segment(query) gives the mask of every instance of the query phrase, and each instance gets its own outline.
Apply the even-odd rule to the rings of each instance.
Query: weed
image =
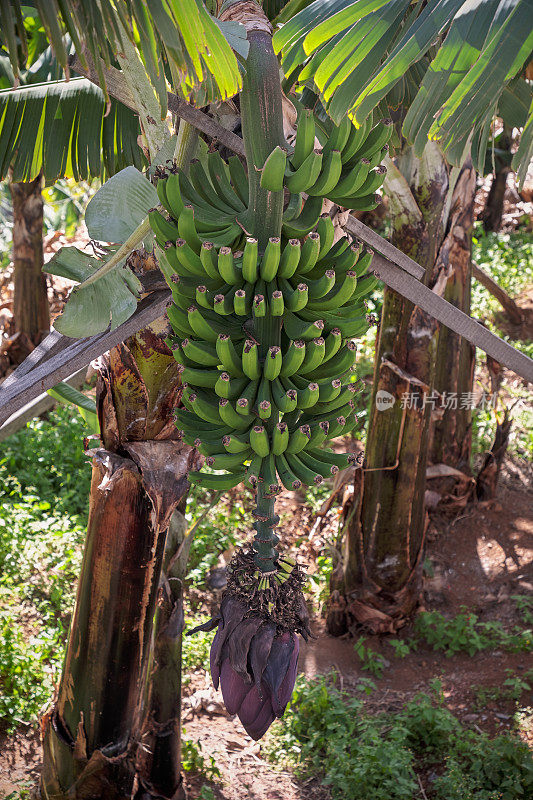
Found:
[[[182,767],[187,772],[193,772],[202,776],[209,781],[213,781],[221,778],[221,773],[216,764],[215,758],[211,755],[206,759],[203,753],[200,741],[194,741],[186,739],[182,739],[181,745]]]
[[[524,652],[532,649],[532,632],[528,629],[524,630],[515,625],[511,631],[506,631],[499,622],[479,622],[477,615],[462,607],[461,611],[455,618],[447,619],[438,612],[423,612],[416,617],[414,628],[415,636],[434,650],[442,651],[449,657],[460,652],[466,652],[471,656],[486,649],[497,648],[505,649],[511,652]]]
[[[493,738],[466,729],[445,706],[439,682],[433,681],[431,696],[419,694],[397,714],[379,713],[373,716],[365,714],[362,702],[332,687],[327,676],[311,680],[300,677],[288,709],[283,719],[273,727],[264,747],[265,754],[272,761],[293,769],[300,778],[318,777],[330,789],[333,800],[344,800],[349,797],[371,800],[411,800],[421,795],[417,774],[427,775],[431,764],[428,795],[435,800],[515,800],[530,797],[533,787],[533,761],[526,745],[512,735]]]
[[[414,648],[407,642],[403,640],[399,639],[389,639],[388,644],[394,649],[394,655],[398,658],[405,658]]]
[[[360,637],[353,647],[361,662],[362,669],[367,670],[377,677],[381,677],[384,670],[387,665],[383,657],[378,654],[369,647],[365,646],[365,637]]]

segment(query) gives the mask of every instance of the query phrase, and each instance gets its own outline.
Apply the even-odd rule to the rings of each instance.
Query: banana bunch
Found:
[[[248,207],[248,181],[245,169],[237,156],[233,156],[226,163],[217,152],[210,152],[203,161],[193,160],[190,165],[188,175],[173,165],[168,171],[158,167],[156,174],[158,180],[156,188],[160,202],[169,215],[170,219],[154,209],[150,213],[150,221],[159,246],[164,248],[167,242],[173,243],[180,237],[188,242],[209,240],[213,245],[237,247],[243,236],[243,230],[236,220]]]
[[[291,194],[283,219],[283,232],[287,237],[307,235],[318,222],[324,196],[343,208],[363,211],[375,208],[382,199],[375,193],[384,181],[386,170],[381,163],[388,150],[388,143],[393,131],[392,119],[381,120],[374,127],[371,115],[359,128],[355,128],[347,116],[337,127],[331,121],[318,123],[312,111],[302,107],[299,111],[296,138],[292,155],[288,156],[281,147],[277,147],[266,160],[261,173],[261,186],[274,192],[284,185]],[[316,136],[322,138],[323,146],[316,149]],[[306,193],[308,197],[302,209],[302,193]]]
[[[174,228],[163,228],[157,211],[150,216],[160,248],[160,264],[171,287],[173,300],[167,312],[175,335],[169,343],[181,368],[184,408],[177,411],[176,418],[184,440],[204,454],[213,473],[189,472],[189,479],[207,488],[226,490],[245,480],[255,489],[260,481],[272,497],[281,491],[281,486],[293,490],[305,484],[318,484],[351,462],[351,456],[335,453],[323,447],[327,441],[351,430],[355,425],[353,372],[356,350],[352,339],[364,333],[369,325],[364,300],[378,280],[368,271],[373,254],[345,238],[333,244],[334,228],[329,215],[318,219],[317,229],[300,238],[270,238],[262,254],[256,239],[247,237],[241,250],[204,238],[195,226],[196,204],[192,210],[184,206],[176,222],[163,221]],[[265,348],[253,335],[260,317],[282,322],[281,344]],[[165,186],[168,199],[170,175]]]

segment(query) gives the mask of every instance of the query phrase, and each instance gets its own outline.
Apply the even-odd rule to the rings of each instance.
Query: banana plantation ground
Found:
[[[301,649],[297,689],[285,716],[259,744],[252,741],[226,711],[206,672],[212,632],[184,639],[183,758],[190,798],[235,800],[318,800],[365,797],[369,800],[484,800],[533,798],[533,766],[529,749],[533,744],[533,417],[531,392],[511,372],[504,372],[496,408],[486,401],[494,376],[479,353],[473,397],[474,440],[472,472],[475,476],[505,408],[512,408],[513,426],[495,500],[473,503],[473,482],[467,475],[446,483],[437,477],[428,479],[425,579],[422,607],[412,623],[392,635],[331,638],[324,629],[330,578],[337,564],[343,525],[350,513],[354,487],[353,468],[309,492],[286,492],[280,497],[281,534],[308,569],[307,598],[313,611],[313,639]],[[15,800],[31,797],[40,771],[38,716],[53,694],[60,671],[85,532],[91,466],[84,455],[85,423],[71,408],[61,407],[0,444],[0,797]],[[208,618],[219,602],[224,583],[224,567],[236,547],[250,535],[252,496],[234,490],[209,511],[195,537],[189,564],[186,610],[188,628]],[[533,304],[533,239],[529,220],[510,216],[507,233],[484,236],[476,226],[474,260],[516,300],[530,321]],[[531,332],[511,326],[496,302],[481,285],[474,283],[473,315],[526,351],[531,350]],[[373,332],[369,332],[359,357],[359,370],[364,387],[358,399],[362,427],[357,436],[338,444],[360,453],[371,386]],[[187,519],[193,522],[211,503],[210,493],[195,487],[188,498]],[[4,308],[9,310],[9,272],[1,290]],[[52,310],[59,311],[62,297],[56,291]]]

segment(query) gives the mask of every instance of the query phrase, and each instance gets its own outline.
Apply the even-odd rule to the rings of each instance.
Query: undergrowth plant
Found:
[[[327,676],[312,680],[302,677],[298,679],[287,714],[271,732],[264,748],[268,758],[284,767],[292,767],[300,779],[316,777],[329,787],[333,800],[344,800],[349,797],[371,800],[411,800],[422,795],[418,776],[424,776],[426,796],[436,800],[513,800],[530,797],[533,790],[533,760],[528,747],[515,736],[506,734],[490,739],[489,735],[467,729],[445,706],[438,682],[434,682],[432,695],[419,694],[397,714],[382,713],[368,715],[361,700],[333,688]]]

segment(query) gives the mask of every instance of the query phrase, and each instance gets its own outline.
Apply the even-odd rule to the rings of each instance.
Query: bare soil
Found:
[[[511,596],[533,591],[533,490],[520,481],[520,474],[507,469],[496,502],[468,506],[456,518],[434,517],[428,531],[427,561],[433,576],[426,578],[422,607],[452,617],[465,606],[485,621],[498,620],[507,627],[519,622]],[[533,666],[532,656],[491,650],[472,657],[460,653],[450,658],[424,647],[402,659],[396,658],[386,636],[372,638],[371,645],[389,664],[379,680],[362,670],[353,648],[354,639],[329,637],[319,608],[312,623],[316,638],[302,645],[299,669],[309,677],[331,673],[338,687],[351,692],[361,677],[371,677],[378,687],[365,701],[369,712],[398,710],[416,693],[429,690],[432,679],[440,678],[448,706],[466,725],[495,734],[511,727],[515,703],[498,699],[480,708],[474,687],[501,687],[509,668],[517,675]],[[327,800],[327,790],[315,781],[300,785],[292,775],[269,764],[261,756],[261,743],[255,743],[245,734],[238,720],[229,717],[221,703],[220,694],[213,691],[206,673],[194,674],[183,701],[186,738],[199,742],[205,759],[213,754],[223,777],[211,785],[217,800]],[[312,566],[318,554],[334,540],[340,511],[337,504],[319,521],[293,492],[281,496],[285,538],[299,546],[300,556]],[[0,799],[24,787],[35,786],[40,767],[40,746],[36,730],[22,725],[12,737],[0,739]],[[190,798],[196,797],[204,780],[202,776],[186,776]],[[533,691],[522,694],[521,706],[533,706]],[[409,638],[409,627],[402,629],[402,636]],[[528,733],[533,745],[533,730]],[[343,486],[337,496],[342,499]]]

